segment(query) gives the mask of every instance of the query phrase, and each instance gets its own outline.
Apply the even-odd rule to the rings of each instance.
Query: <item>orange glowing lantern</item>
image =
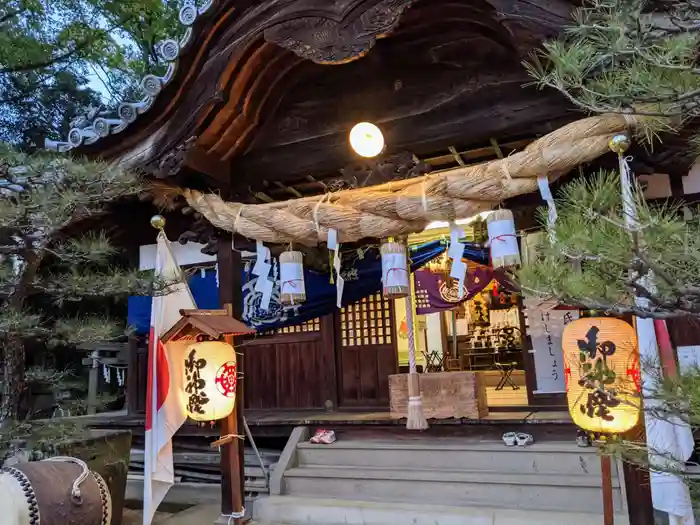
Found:
[[[232,411],[235,405],[237,380],[236,354],[233,346],[221,341],[204,341],[191,345],[187,348],[184,362],[186,403],[185,407],[188,417],[196,421],[214,421],[228,416]]]
[[[636,333],[633,327],[621,319],[604,318],[583,318],[569,323],[563,332],[562,343],[568,406],[574,423],[582,429],[595,433],[616,434],[625,432],[637,425],[641,410],[641,402],[639,388],[639,357]]]
[[[168,353],[169,360],[180,365],[171,368],[170,374],[180,374],[182,386],[178,394],[180,403],[184,413],[193,420],[204,422],[225,418],[234,410],[235,405],[237,381],[236,355],[233,345],[233,336],[255,332],[231,316],[227,309],[220,310],[180,310],[181,318],[161,339]]]

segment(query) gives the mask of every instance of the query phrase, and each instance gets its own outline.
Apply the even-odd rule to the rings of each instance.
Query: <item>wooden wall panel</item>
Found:
[[[246,409],[317,409],[326,408],[328,402],[336,406],[336,384],[332,324],[325,320],[315,320],[298,327],[290,327],[275,335],[260,336],[246,343]]]
[[[268,345],[257,345],[250,348],[250,353],[247,354],[246,371],[246,378],[248,379],[247,388],[245,392],[245,404],[246,408],[257,409],[268,409],[276,407],[277,399],[277,384],[276,380],[278,363],[274,346]]]

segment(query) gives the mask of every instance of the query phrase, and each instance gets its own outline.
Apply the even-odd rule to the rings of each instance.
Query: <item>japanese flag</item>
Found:
[[[182,363],[184,359],[185,343],[170,343],[164,346],[160,338],[175,325],[180,318],[180,309],[196,309],[190,289],[184,280],[180,283],[181,271],[173,254],[167,236],[162,232],[158,234],[155,274],[169,281],[179,281],[169,289],[167,294],[153,297],[149,339],[149,358],[146,409],[144,474],[143,525],[150,525],[156,510],[174,482],[174,472],[172,448],[172,437],[185,421],[187,417],[180,399],[183,391],[183,380]]]

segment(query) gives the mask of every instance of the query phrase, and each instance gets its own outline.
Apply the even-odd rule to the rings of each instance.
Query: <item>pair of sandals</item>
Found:
[[[591,447],[593,444],[593,437],[590,433],[583,430],[578,430],[576,440],[577,446],[584,448],[585,447]]]
[[[318,444],[324,444],[329,445],[336,441],[336,436],[334,431],[332,430],[318,429],[314,435],[310,440],[311,443]]]
[[[518,432],[508,432],[503,434],[502,439],[506,446],[519,446],[524,447],[530,445],[534,443],[534,439],[532,435],[524,433]]]

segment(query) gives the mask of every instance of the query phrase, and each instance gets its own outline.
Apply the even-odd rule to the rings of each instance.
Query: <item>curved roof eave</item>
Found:
[[[179,12],[179,21],[185,29],[184,34],[178,39],[170,38],[160,42],[155,46],[158,53],[168,68],[163,76],[148,74],[143,77],[139,85],[143,97],[137,101],[122,101],[115,111],[104,111],[101,106],[89,108],[88,112],[73,119],[68,135],[64,141],[45,140],[45,148],[63,153],[84,146],[89,146],[108,136],[119,134],[125,130],[152,107],[157,97],[175,76],[180,56],[189,48],[193,41],[193,26],[196,20],[209,11],[215,0],[205,0],[201,6],[197,6],[195,0],[186,0]]]

